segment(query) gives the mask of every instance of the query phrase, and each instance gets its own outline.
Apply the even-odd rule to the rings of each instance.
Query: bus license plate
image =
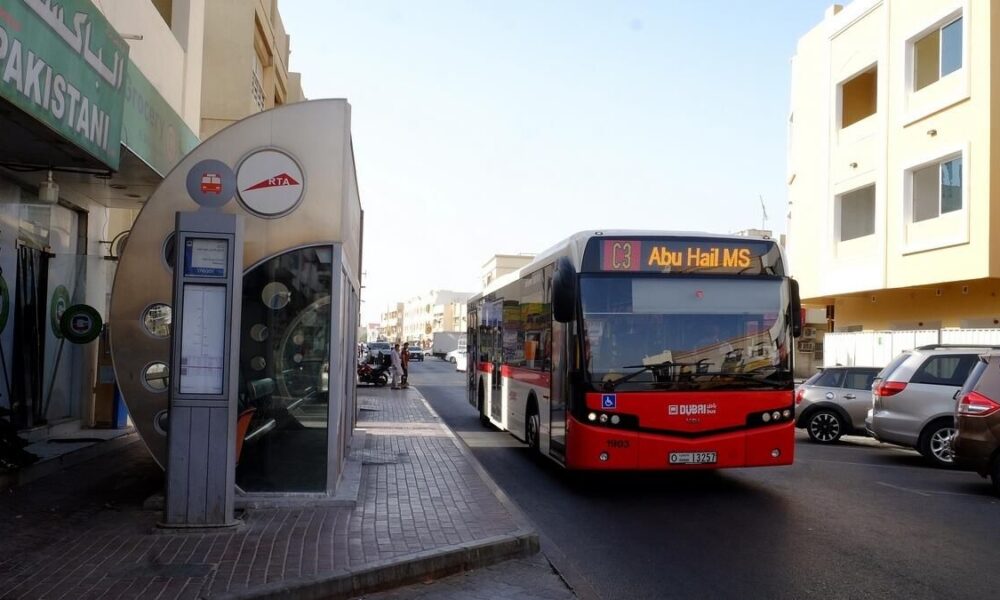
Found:
[[[717,452],[676,452],[669,454],[669,464],[676,464],[689,465],[696,464],[713,464],[717,462]]]

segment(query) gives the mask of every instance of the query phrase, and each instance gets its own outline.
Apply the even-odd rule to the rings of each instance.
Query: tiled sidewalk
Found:
[[[368,431],[363,448],[355,449],[353,459],[362,462],[359,498],[356,507],[312,506],[247,510],[243,530],[212,534],[165,534],[154,528],[160,513],[142,509],[143,500],[162,487],[163,475],[140,443],[7,492],[0,500],[0,598],[87,598],[326,597],[345,596],[374,586],[415,581],[531,552],[537,548],[537,538],[477,469],[470,455],[415,391],[359,390],[361,410],[358,427]]]

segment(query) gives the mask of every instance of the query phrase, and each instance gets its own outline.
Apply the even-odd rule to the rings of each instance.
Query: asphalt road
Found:
[[[581,597],[616,598],[1000,598],[1000,499],[993,496],[987,483],[975,474],[931,468],[915,453],[856,437],[832,447],[818,446],[799,436],[794,466],[695,473],[598,476],[572,474],[531,456],[525,447],[505,433],[485,430],[479,425],[477,412],[466,401],[463,376],[442,360],[430,359],[423,363],[411,362],[410,379],[452,429],[463,438],[489,473],[535,524],[542,536],[544,551]]]

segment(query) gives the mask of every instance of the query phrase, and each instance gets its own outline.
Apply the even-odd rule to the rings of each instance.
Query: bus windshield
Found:
[[[590,381],[599,389],[790,389],[792,382],[788,356],[790,331],[786,324],[787,299],[781,279],[642,277],[585,276],[581,277],[585,359]]]

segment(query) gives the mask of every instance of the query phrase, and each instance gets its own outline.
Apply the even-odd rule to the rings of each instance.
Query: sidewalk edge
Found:
[[[537,529],[521,508],[517,504],[494,480],[478,460],[463,439],[455,433],[433,408],[420,392],[420,400],[437,420],[439,424],[447,430],[453,442],[459,449],[497,499],[519,524],[520,529],[537,532]],[[418,388],[411,386],[413,390],[419,392]]]
[[[512,534],[441,548],[372,563],[344,570],[332,575],[294,581],[283,581],[238,591],[232,591],[209,597],[219,600],[251,599],[256,600],[308,600],[349,598],[363,594],[399,587],[487,566],[515,558],[530,556],[539,551],[538,535],[533,531],[519,531]]]

